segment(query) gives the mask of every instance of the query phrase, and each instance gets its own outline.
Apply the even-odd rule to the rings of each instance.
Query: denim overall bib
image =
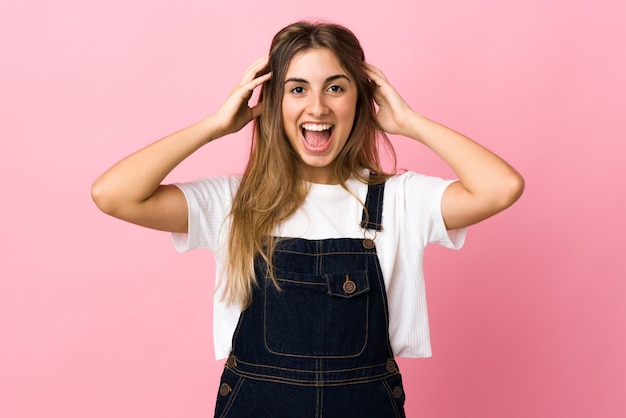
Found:
[[[373,240],[348,238],[313,240],[281,238],[276,247],[274,258],[274,275],[279,285],[278,290],[269,277],[265,263],[256,266],[258,286],[254,291],[253,302],[241,315],[233,339],[233,347],[221,379],[215,417],[296,418],[369,418],[404,417],[404,395],[400,373],[393,357],[388,335],[388,311],[385,287]],[[361,226],[365,229],[382,230],[381,222],[384,184],[369,185]]]

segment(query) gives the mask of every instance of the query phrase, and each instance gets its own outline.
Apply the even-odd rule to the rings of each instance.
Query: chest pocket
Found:
[[[290,356],[325,358],[341,358],[358,356],[365,349],[368,339],[368,321],[370,297],[370,284],[367,270],[354,271],[321,275],[311,275],[300,273],[276,271],[275,275],[280,287],[276,288],[270,279],[266,279],[264,309],[264,335],[266,348],[275,354]]]

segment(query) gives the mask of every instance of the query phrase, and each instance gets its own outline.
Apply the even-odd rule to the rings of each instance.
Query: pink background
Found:
[[[458,253],[438,248],[428,250],[426,267],[434,358],[401,361],[408,394],[407,416],[440,418],[541,417],[626,417],[626,270],[624,266],[624,176],[617,164],[624,158],[626,49],[623,25],[626,15],[624,1],[389,0],[382,2],[320,0],[311,5],[285,1],[168,1],[3,0],[0,6],[0,92],[2,197],[0,204],[0,416],[7,418],[211,417],[222,364],[213,360],[211,333],[212,256],[206,251],[177,255],[167,234],[132,226],[102,215],[90,201],[89,188],[94,178],[119,158],[215,110],[250,62],[265,53],[273,34],[287,23],[314,15],[348,25],[361,39],[369,61],[379,66],[415,109],[473,137],[506,158],[524,174],[528,185],[524,196],[512,209],[471,229],[466,247]],[[170,181],[239,172],[246,157],[249,129],[199,151],[173,173]],[[428,151],[410,140],[395,138],[401,167],[447,177],[453,174]]]

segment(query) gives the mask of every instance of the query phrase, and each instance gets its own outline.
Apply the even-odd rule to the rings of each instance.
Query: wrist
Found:
[[[203,145],[205,145],[221,137],[226,135],[226,133],[222,126],[218,123],[216,116],[213,114],[207,116],[198,123],[198,127],[202,133]]]
[[[424,130],[429,121],[426,117],[421,114],[414,111],[411,111],[406,119],[404,136],[405,136],[423,143],[424,141]]]

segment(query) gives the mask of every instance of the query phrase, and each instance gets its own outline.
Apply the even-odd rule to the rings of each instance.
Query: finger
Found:
[[[381,70],[374,66],[368,63],[365,63],[366,69],[365,67],[365,71],[369,78],[375,83],[380,86],[381,85],[388,82],[385,76]]]
[[[249,81],[243,86],[242,87],[251,92],[253,90],[268,81],[272,77],[272,73],[267,73]]]
[[[267,66],[267,65],[269,61],[269,55],[267,54],[263,56],[254,61],[249,67],[250,68],[257,68]]]
[[[271,78],[272,73],[267,73],[262,76],[258,77],[251,81],[246,85],[247,91],[246,100],[249,101],[255,88],[259,87],[261,85]],[[261,114],[261,101],[255,105],[250,107],[252,118],[253,119],[257,117]]]
[[[265,55],[252,63],[246,70],[244,74],[243,80],[249,81],[255,78],[260,71],[267,67],[269,60],[269,56]]]
[[[251,98],[254,90],[272,77],[272,73],[267,73],[263,75],[248,81],[242,80],[233,90],[232,94],[240,97],[246,101]]]
[[[372,71],[376,71],[380,72],[380,71],[377,67],[372,64],[368,62],[366,62],[364,63],[367,70]]]

